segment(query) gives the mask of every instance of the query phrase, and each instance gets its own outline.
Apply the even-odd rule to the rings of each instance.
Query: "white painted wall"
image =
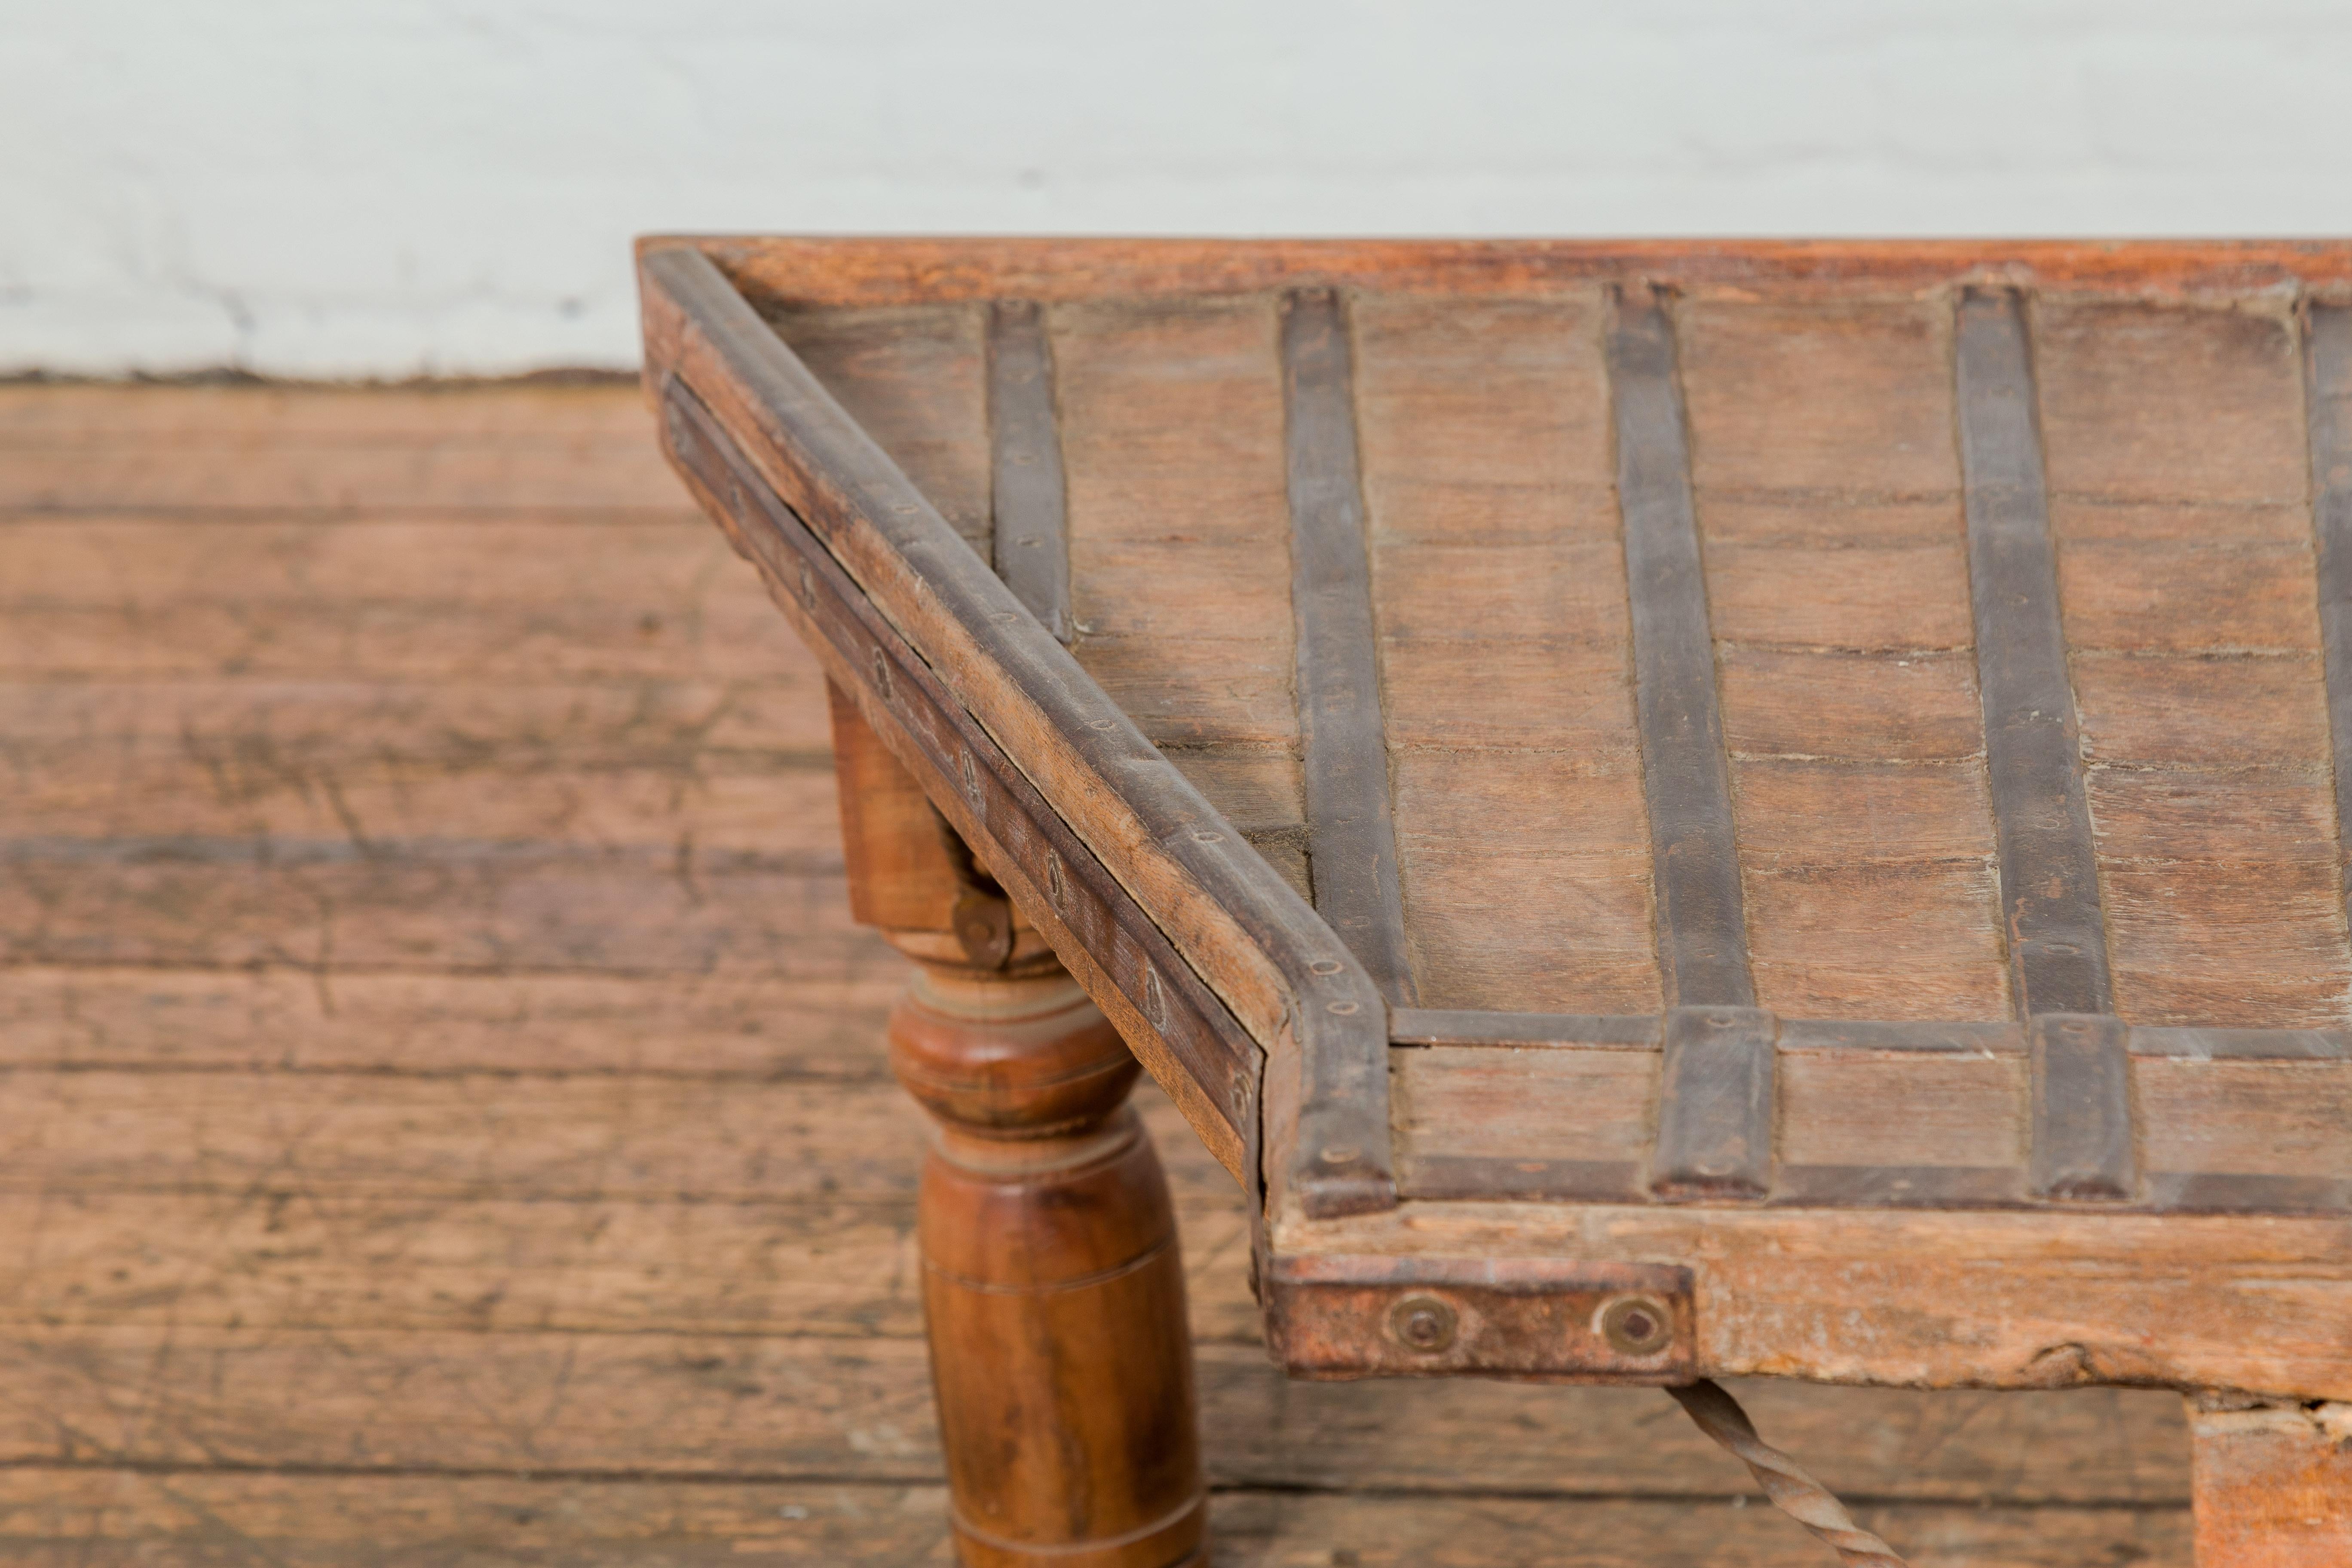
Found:
[[[102,374],[236,366],[275,374],[390,376],[633,363],[635,317],[626,246],[639,230],[1639,234],[2344,234],[2352,231],[2352,0],[0,0],[0,368]]]

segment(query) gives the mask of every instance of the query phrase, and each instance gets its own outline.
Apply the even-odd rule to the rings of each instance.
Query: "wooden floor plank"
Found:
[[[28,1568],[143,1568],[162,1547],[177,1562],[218,1568],[436,1568],[532,1564],[532,1568],[698,1568],[723,1563],[858,1563],[866,1568],[936,1568],[951,1561],[944,1523],[945,1489],[936,1485],[730,1480],[688,1488],[629,1479],[151,1474],[100,1470],[20,1470],[0,1479],[0,1549]],[[1533,1499],[1468,1495],[1363,1497],[1225,1489],[1211,1503],[1215,1568],[1369,1568],[1426,1563],[1441,1568],[1714,1568],[1730,1549],[1753,1568],[1812,1568],[1822,1547],[1772,1510],[1740,1500]],[[2136,1512],[1970,1508],[1916,1504],[1863,1510],[1864,1522],[1904,1546],[1916,1568],[2077,1568],[2087,1562],[2188,1568],[2189,1527],[2185,1510]]]
[[[886,1074],[878,1032],[904,965],[845,917],[815,668],[663,470],[635,386],[383,392],[0,387],[0,776],[10,788],[0,921],[0,1559],[34,1564],[945,1563],[943,1507],[908,1242],[921,1129]],[[1287,1384],[1255,1345],[1242,1197],[1149,1085],[1139,1096],[1179,1195],[1224,1564],[1813,1563],[1818,1548],[1762,1507],[1730,1508],[1749,1483],[1654,1391],[1461,1384]],[[2186,1454],[2177,1399],[2159,1394],[1937,1394],[1758,1384],[1741,1391],[1760,1421],[1926,1563],[2186,1563]],[[1188,756],[1245,829],[1276,841],[1301,821],[1284,642],[1158,717],[1168,732],[1250,744]],[[1095,644],[1100,674],[1181,630],[1174,621]],[[1240,500],[1279,503],[1279,468],[1237,468]],[[1646,876],[1627,882],[1612,919],[1646,932]],[[1077,500],[1108,517],[1143,498],[1098,489]],[[1639,807],[1606,821],[1638,842]]]
[[[913,1338],[658,1332],[18,1328],[0,1337],[0,1365],[12,1394],[0,1414],[0,1467],[81,1464],[470,1475],[499,1472],[930,1482],[940,1474],[924,1346]],[[1655,1390],[1450,1383],[1287,1384],[1255,1346],[1208,1342],[1198,1348],[1205,1455],[1213,1484],[1339,1490],[1514,1493],[1532,1497],[1733,1497],[1753,1483]],[[2103,1390],[2028,1394],[1860,1391],[1753,1383],[1738,1386],[1766,1434],[1850,1499],[2137,1510],[2178,1507],[2189,1495],[2187,1446],[2177,1395]]]
[[[687,1489],[636,1482],[506,1480],[432,1483],[289,1478],[157,1478],[123,1474],[100,1486],[62,1483],[58,1496],[5,1509],[11,1563],[96,1566],[158,1561],[134,1541],[168,1547],[173,1562],[228,1564],[680,1564],[758,1562],[889,1564],[947,1563],[943,1489],[798,1483],[731,1483]],[[1212,1502],[1216,1563],[1224,1568],[1433,1563],[1478,1568],[1490,1563],[1696,1568],[1720,1562],[1726,1535],[1757,1568],[1817,1563],[1821,1548],[1759,1506],[1743,1514],[1738,1504],[1431,1497],[1357,1499],[1226,1491]],[[1969,1568],[1992,1562],[2026,1568],[2110,1561],[2165,1568],[2189,1563],[2186,1515],[1987,1510],[1909,1506],[1864,1510],[1864,1521],[1897,1541],[1924,1540],[1908,1559],[1921,1568]],[[41,1503],[70,1500],[85,1510],[62,1521]]]

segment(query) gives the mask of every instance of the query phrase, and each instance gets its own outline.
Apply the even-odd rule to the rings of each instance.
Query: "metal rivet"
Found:
[[[1359,1005],[1353,1002],[1334,1002],[1327,1005],[1327,1011],[1332,1014],[1344,1016],[1357,1013],[1360,1009]]]
[[[1223,835],[1213,832],[1196,832],[1192,836],[1196,843],[1212,844],[1223,842]]]
[[[1673,1335],[1672,1318],[1664,1305],[1647,1297],[1625,1297],[1611,1302],[1602,1311],[1601,1321],[1601,1333],[1614,1350],[1631,1356],[1649,1356],[1668,1348]]]
[[[1237,1069],[1231,1075],[1230,1085],[1234,1104],[1237,1110],[1245,1110],[1249,1103],[1253,1087],[1251,1077],[1246,1071]]]
[[[1360,1149],[1354,1145],[1336,1144],[1327,1146],[1320,1151],[1319,1158],[1324,1164],[1339,1165],[1351,1163],[1362,1156]]]
[[[1393,1336],[1406,1347],[1425,1353],[1436,1353],[1452,1346],[1457,1334],[1457,1315],[1449,1304],[1434,1296],[1414,1295],[1399,1300],[1389,1314],[1389,1327]]]
[[[1342,969],[1343,965],[1336,960],[1318,960],[1309,964],[1312,973],[1326,975],[1338,973]]]

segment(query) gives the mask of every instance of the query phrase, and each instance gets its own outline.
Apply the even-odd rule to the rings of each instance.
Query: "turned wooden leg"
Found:
[[[835,690],[835,737],[855,912],[919,964],[918,976],[889,1018],[892,1068],[934,1124],[919,1200],[926,1319],[959,1553],[967,1568],[1172,1568],[1204,1559],[1205,1505],[1181,1258],[1164,1174],[1128,1097],[1139,1070],[1125,1044],[937,815],[843,693]]]
[[[2352,1405],[2275,1405],[2210,1395],[2189,1401],[2197,1568],[2342,1568],[2352,1563]]]

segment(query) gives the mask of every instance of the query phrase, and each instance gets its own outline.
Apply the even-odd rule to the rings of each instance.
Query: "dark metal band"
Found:
[[[1658,916],[1658,953],[1668,1006],[1751,1006],[1755,1003],[1729,784],[1716,683],[1714,649],[1688,467],[1688,446],[1672,323],[1654,293],[1629,287],[1618,298],[1609,347],[1643,779],[1649,811]]]
[[[1670,1009],[1663,1018],[1664,1054],[1658,1132],[1651,1164],[1650,1189],[1662,1199],[1686,1201],[1764,1198],[1773,1184],[1773,1127],[1776,1084],[1776,1021],[1771,1014],[1756,1008],[1688,1007]]]
[[[998,301],[991,310],[988,343],[989,411],[992,444],[994,569],[1014,594],[1056,639],[1067,645],[1073,637],[1065,477],[1058,429],[1054,366],[1041,308],[1030,300]]]
[[[1976,649],[2006,930],[2017,1015],[2112,1013],[2114,1007],[2092,826],[2086,799],[2051,537],[2035,391],[2021,305],[2008,290],[1971,290],[1958,304],[1956,370]]]
[[[2115,1203],[2137,1196],[2137,1174],[2131,1108],[2127,1026],[2111,1015],[2039,1015],[2029,1022],[2032,1101],[2032,1186],[2036,1196],[2060,1201]]]
[[[1388,772],[1354,408],[1352,356],[1339,300],[1329,289],[1292,293],[1285,301],[1281,341],[1286,402],[1297,713],[1301,731],[1309,863],[1315,906],[1353,952],[1392,1005],[1412,1006],[1415,994],[1406,943]]]
[[[2319,610],[2332,739],[2339,858],[2343,865],[2347,908],[2352,908],[2352,306],[2313,305],[2305,321],[2307,421]]]

